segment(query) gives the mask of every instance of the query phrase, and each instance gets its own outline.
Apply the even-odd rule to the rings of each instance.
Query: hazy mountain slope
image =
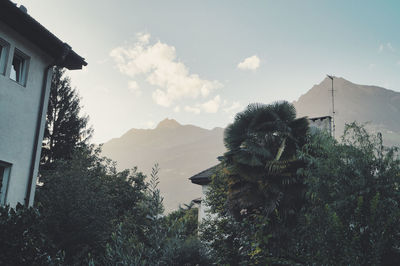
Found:
[[[336,122],[336,136],[341,136],[344,128],[344,124],[354,121],[363,122],[369,122],[368,128],[374,132],[382,132],[386,144],[400,144],[400,93],[375,86],[360,85],[352,83],[342,78],[334,78]],[[299,116],[307,116],[312,117],[330,115],[332,111],[331,98],[331,80],[326,78],[319,84],[314,86],[305,94],[300,97],[294,104],[297,110]]]
[[[159,187],[162,193],[167,211],[176,208],[179,203],[188,203],[195,198],[200,197],[201,193],[201,187],[190,182],[188,178],[197,173],[209,167],[218,163],[217,157],[223,154],[225,150],[223,143],[223,128],[217,128],[210,130],[190,125],[181,125],[174,120],[165,119],[154,129],[132,129],[119,138],[113,139],[103,145],[103,155],[108,157],[118,162],[118,169],[132,168],[134,166],[138,166],[139,170],[149,174],[153,165],[158,162],[161,169],[159,176],[160,178],[160,183]]]

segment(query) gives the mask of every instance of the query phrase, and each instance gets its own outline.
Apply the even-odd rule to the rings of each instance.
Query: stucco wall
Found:
[[[35,139],[35,132],[39,109],[42,86],[46,67],[53,61],[45,53],[8,27],[0,22],[0,37],[10,44],[8,52],[8,60],[5,75],[0,75],[0,160],[12,164],[8,185],[6,203],[15,206],[18,202],[23,203],[27,188],[31,162],[32,152]],[[16,47],[26,55],[30,57],[28,68],[26,86],[23,86],[9,78],[14,50]],[[44,117],[47,105],[49,90],[49,85],[46,90],[45,109],[41,123],[40,139],[42,140],[44,124]],[[35,169],[35,176],[37,176],[37,172],[39,160],[39,156],[36,156]],[[34,190],[36,179],[33,183],[30,203],[32,204],[34,195]],[[47,84],[50,85],[50,81],[51,75],[47,75]],[[36,153],[40,155],[40,145],[39,143]]]
[[[209,206],[207,206],[205,202],[206,198],[206,195],[209,189],[209,185],[202,185],[202,190],[201,203],[199,207],[198,214],[198,221],[200,224],[205,217],[206,219],[207,211],[209,210]]]

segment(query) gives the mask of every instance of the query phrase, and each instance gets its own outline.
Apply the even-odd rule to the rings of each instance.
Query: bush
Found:
[[[400,211],[399,207],[400,199],[399,183],[400,179],[400,161],[397,147],[387,148],[382,145],[381,135],[375,136],[371,135],[361,126],[354,123],[347,126],[341,144],[328,137],[320,134],[312,136],[302,155],[309,164],[305,170],[307,190],[307,204],[301,214],[302,218],[298,226],[297,255],[309,264],[326,265],[397,265],[400,260],[400,228],[398,224],[400,217]]]
[[[106,245],[117,225],[129,215],[133,217],[143,217],[142,201],[146,198],[144,193],[146,186],[144,182],[145,176],[136,170],[117,172],[111,162],[98,156],[99,150],[83,149],[74,154],[73,158],[67,161],[61,160],[54,163],[54,169],[42,173],[43,186],[38,188],[36,204],[42,208],[42,217],[45,228],[45,233],[59,249],[65,251],[65,259],[68,264],[81,264],[89,259],[89,254],[92,259],[101,263],[104,256]]]
[[[197,210],[190,207],[186,209],[181,208],[177,211],[172,213],[165,218],[162,214],[162,199],[157,188],[158,180],[157,174],[158,170],[156,166],[153,170],[146,194],[148,198],[143,203],[148,212],[143,222],[138,224],[134,217],[128,217],[119,225],[117,229],[112,235],[112,239],[107,246],[107,264],[132,265],[209,265],[209,260],[204,246],[198,239],[196,234],[197,230]]]
[[[27,208],[19,204],[18,204],[15,209],[8,206],[0,207],[0,265],[61,265],[63,261],[63,257],[61,252],[57,252],[57,250],[43,232],[42,218],[38,210],[33,208]]]

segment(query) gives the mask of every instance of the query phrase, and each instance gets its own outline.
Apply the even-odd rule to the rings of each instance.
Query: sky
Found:
[[[344,78],[358,84],[379,86],[400,92],[400,1],[341,0],[333,1],[315,0],[293,1],[194,0],[168,1],[100,0],[94,1],[68,0],[13,0],[18,4],[24,4],[29,14],[86,59],[89,65],[82,70],[67,73],[80,96],[84,114],[90,117],[90,123],[95,130],[92,142],[101,143],[122,135],[131,128],[153,128],[163,119],[172,118],[183,124],[193,124],[206,128],[223,127],[232,122],[235,114],[244,109],[250,102],[269,103],[282,100],[294,101],[329,74]]]

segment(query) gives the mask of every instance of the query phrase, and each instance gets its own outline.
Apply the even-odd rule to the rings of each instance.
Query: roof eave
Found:
[[[28,14],[23,11],[10,1],[6,0],[4,1],[0,1],[0,20],[12,29],[14,30],[34,44],[46,53],[56,60],[62,56],[65,44],[53,34]],[[87,65],[85,59],[72,50],[71,50],[60,65],[71,70],[76,69],[82,69],[82,67]]]

